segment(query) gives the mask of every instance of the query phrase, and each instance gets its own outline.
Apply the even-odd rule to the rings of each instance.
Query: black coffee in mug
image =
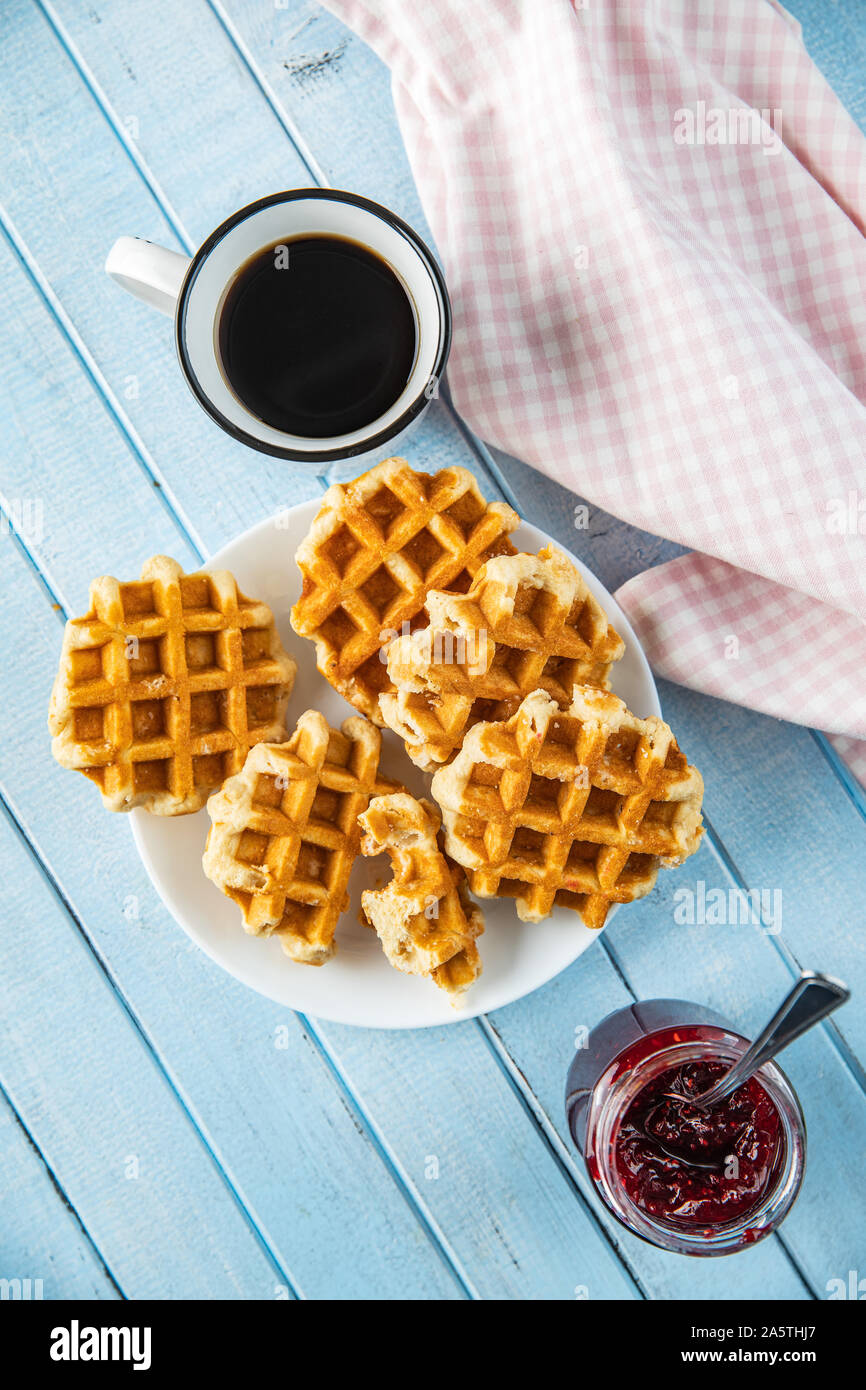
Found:
[[[275,244],[256,253],[241,267],[226,294],[219,317],[218,342],[223,371],[237,398],[264,423],[289,434],[311,438],[336,437],[365,427],[389,410],[404,389],[414,366],[417,343],[414,307],[400,279],[383,259],[355,241],[328,235],[312,235]]]

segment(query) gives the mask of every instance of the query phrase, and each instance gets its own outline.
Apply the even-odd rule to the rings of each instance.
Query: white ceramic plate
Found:
[[[597,936],[572,912],[561,908],[540,924],[520,924],[511,901],[483,902],[486,930],[480,942],[484,973],[457,1010],[430,981],[401,974],[388,965],[374,932],[359,923],[361,890],[389,880],[388,858],[358,859],[352,873],[350,906],[337,927],[338,954],[322,967],[310,967],[289,960],[277,941],[245,935],[237,907],[207,879],[199,866],[209,826],[208,812],[177,818],[153,816],[139,808],[131,814],[135,843],[155,888],[173,916],[195,942],[226,971],[255,990],[295,1010],[342,1023],[383,1028],[409,1028],[457,1022],[513,1002],[549,981],[585,950]],[[214,556],[207,568],[229,568],[245,593],[270,603],[282,641],[299,665],[287,716],[290,729],[305,709],[319,709],[333,726],[354,712],[317,671],[313,644],[293,634],[288,614],[299,593],[301,580],[293,557],[321,503],[315,500],[289,510],[250,529]],[[574,556],[570,556],[626,643],[626,655],[613,667],[612,688],[639,717],[661,713],[650,668],[627,619],[606,589]],[[397,736],[385,730],[382,767],[389,776],[400,778],[415,794],[426,792],[429,779],[411,764]],[[534,553],[552,540],[543,532],[524,522],[511,538],[520,549]]]

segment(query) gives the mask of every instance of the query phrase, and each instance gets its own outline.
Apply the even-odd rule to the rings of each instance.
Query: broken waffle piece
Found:
[[[400,789],[379,773],[381,733],[360,715],[347,718],[339,732],[329,726],[319,711],[306,711],[287,742],[275,745],[261,744],[252,749],[242,770],[207,802],[212,823],[202,864],[208,878],[240,907],[247,933],[278,937],[287,955],[304,964],[321,965],[335,952],[334,930],[348,903],[347,884],[360,844],[359,814],[366,810],[371,797]]]
[[[212,792],[242,767],[250,747],[262,741],[276,742],[285,737],[284,717],[297,666],[280,644],[270,607],[241,593],[233,576],[226,570],[186,575],[175,560],[157,555],[144,564],[139,582],[120,582],[106,575],[92,581],[88,613],[67,621],[60,664],[52,693],[49,716],[53,756],[65,767],[77,769],[97,784],[106,808],[123,812],[140,806],[157,815],[177,815],[198,811]]]
[[[461,468],[446,468],[434,475],[416,472],[402,459],[392,457],[349,484],[335,484],[325,493],[320,510],[296,555],[304,586],[290,617],[294,631],[316,643],[318,669],[349,702],[381,726],[378,695],[392,688],[381,650],[398,633],[423,621],[424,600],[431,589],[464,592],[481,565],[492,556],[515,551],[507,536],[519,523],[518,515],[504,503],[486,503],[471,473]]]
[[[577,910],[588,927],[601,928],[612,904],[631,901],[650,892],[660,867],[679,864],[699,847],[703,783],[699,772],[687,762],[668,726],[660,718],[637,719],[615,695],[587,685],[575,687],[569,709],[563,712],[543,689],[529,694],[509,721],[479,723],[468,732],[454,761],[434,775],[431,792],[442,810],[446,852],[466,868],[470,890],[480,898],[512,897],[522,921],[540,921],[557,905]]]
[[[362,893],[362,906],[367,919],[376,930],[390,964],[404,973],[424,975],[450,995],[455,1005],[481,972],[481,962],[475,939],[483,932],[483,915],[469,897],[463,871],[442,853],[437,837],[441,820],[434,806],[403,793],[374,798],[358,820],[365,833],[360,847],[366,856],[388,851],[395,876],[385,888]]]
[[[467,730],[479,722],[509,719],[527,694],[541,688],[561,707],[568,707],[576,683],[606,687],[611,664],[622,656],[625,645],[574,565],[560,552],[549,546],[536,555],[520,554],[494,557],[478,570],[467,594],[429,593],[424,606],[430,625],[394,640],[389,649],[387,671],[395,690],[379,695],[383,722],[403,738],[410,758],[424,770],[434,771],[459,749]]]

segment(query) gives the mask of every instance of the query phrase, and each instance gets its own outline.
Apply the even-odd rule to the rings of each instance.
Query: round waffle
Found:
[[[88,614],[68,621],[49,714],[53,756],[64,766],[81,771],[98,785],[105,805],[114,812],[140,806],[158,815],[180,815],[200,810],[210,793],[241,768],[251,745],[285,738],[284,716],[296,673],[296,662],[282,649],[268,605],[242,595],[228,570],[186,575],[175,560],[157,555],[144,564],[139,582],[120,582],[107,575],[92,581]]]
[[[638,719],[612,694],[587,686],[576,686],[570,708],[564,712],[542,689],[530,693],[510,720],[478,724],[468,732],[454,761],[434,775],[431,792],[442,809],[446,851],[467,869],[471,892],[482,898],[513,897],[521,920],[538,921],[557,905],[577,910],[588,927],[601,928],[611,905],[643,897],[654,886],[659,866],[679,864],[699,847],[703,780],[679,749],[669,727],[659,718]]]
[[[504,503],[487,504],[470,472],[460,468],[447,468],[434,475],[414,472],[404,460],[393,457],[349,484],[334,484],[324,495],[321,508],[295,556],[303,577],[302,593],[291,614],[293,630],[316,643],[318,668],[328,681],[352,704],[380,726],[379,694],[392,688],[382,653],[394,637],[418,625],[430,589],[465,592],[478,568],[493,555],[514,552],[507,534],[520,523],[517,514]]]
[[[356,715],[345,720],[340,731],[331,728],[319,711],[306,711],[287,742],[275,745],[261,744],[252,749],[242,770],[208,801],[207,807],[212,823],[202,863],[207,876],[240,907],[246,930],[253,935],[276,935],[289,957],[307,964],[320,965],[335,952],[334,930],[347,902],[347,884],[360,844],[359,814],[366,810],[371,796],[395,791],[398,785],[378,775],[381,733],[365,719]]]

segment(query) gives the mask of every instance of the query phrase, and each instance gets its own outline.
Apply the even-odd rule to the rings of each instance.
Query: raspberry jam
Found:
[[[777,1177],[782,1147],[780,1114],[762,1085],[753,1077],[708,1112],[688,1102],[688,1097],[708,1090],[727,1069],[719,1062],[688,1062],[665,1071],[640,1091],[623,1116],[615,1141],[615,1167],[625,1190],[635,1205],[658,1219],[712,1225],[743,1217],[753,1210]]]
[[[586,1035],[571,1064],[566,1085],[566,1110],[570,1132],[600,1198],[620,1223],[660,1248],[698,1256],[720,1255],[742,1249],[773,1231],[793,1204],[801,1184],[805,1160],[805,1126],[797,1098],[783,1072],[772,1062],[708,1112],[689,1100],[707,1090],[746,1050],[749,1042],[716,1013],[687,1001],[663,999],[635,1003],[608,1016]]]

